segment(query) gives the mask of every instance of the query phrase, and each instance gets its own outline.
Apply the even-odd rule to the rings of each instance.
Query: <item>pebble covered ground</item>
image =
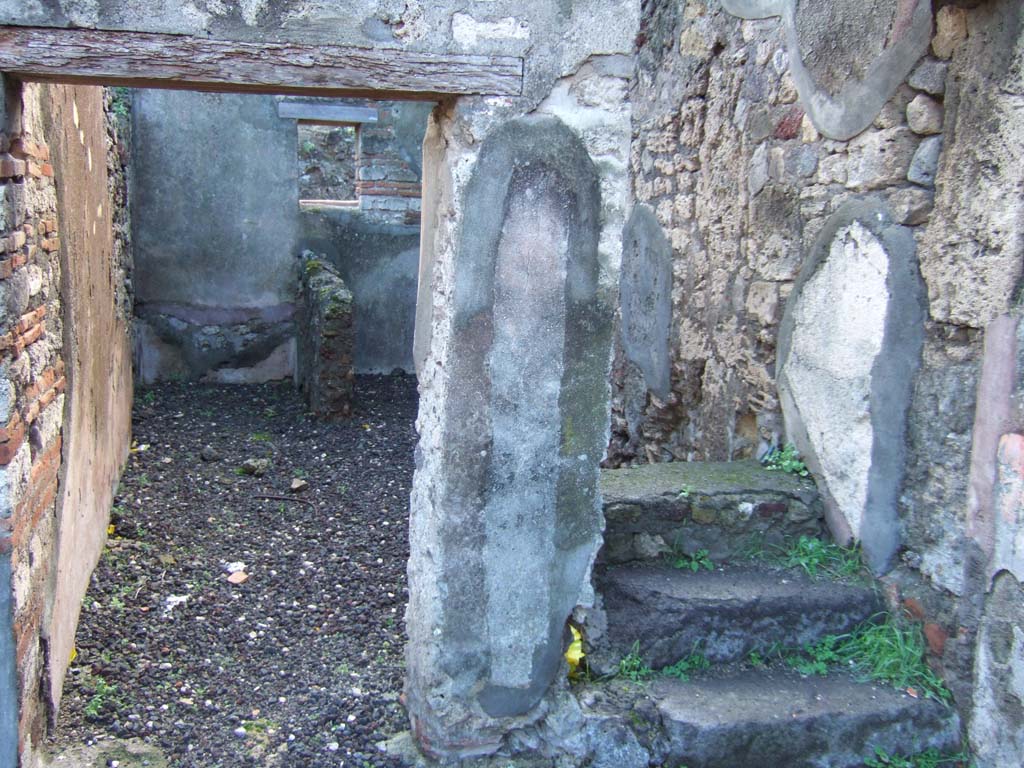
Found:
[[[172,766],[218,767],[251,766],[402,766],[375,746],[408,726],[398,697],[402,687],[408,503],[415,441],[416,389],[412,376],[359,376],[357,415],[347,422],[325,423],[309,417],[299,394],[289,385],[227,386],[171,383],[136,392],[133,427],[134,448],[115,499],[109,540],[84,601],[77,639],[77,656],[69,669],[54,749],[114,738],[137,738],[162,749]]]

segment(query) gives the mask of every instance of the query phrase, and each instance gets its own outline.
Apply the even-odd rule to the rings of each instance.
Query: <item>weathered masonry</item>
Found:
[[[893,611],[909,612],[923,623],[932,666],[947,679],[980,767],[1019,765],[1024,750],[1024,495],[1024,321],[1024,7],[1014,0],[492,0],[341,0],[304,4],[143,0],[126,9],[95,2],[0,0],[0,66],[4,87],[0,148],[0,764],[35,768],[48,721],[56,716],[82,594],[103,542],[111,494],[129,443],[132,296],[124,288],[134,250],[125,221],[125,165],[100,85],[163,89],[142,99],[221,100],[288,147],[273,167],[294,181],[296,135],[278,109],[337,97],[363,109],[372,101],[418,100],[430,114],[419,155],[422,209],[414,207],[408,160],[395,161],[385,179],[358,177],[359,198],[382,219],[352,230],[351,206],[300,210],[297,196],[283,202],[296,214],[269,256],[294,267],[303,247],[336,264],[338,233],[382,245],[387,264],[351,266],[355,350],[380,346],[357,325],[396,274],[411,305],[413,260],[417,266],[414,344],[367,364],[369,370],[415,365],[421,389],[417,469],[411,503],[406,701],[418,748],[445,759],[525,752],[584,765],[642,768],[668,761],[731,766],[729,748],[700,727],[806,694],[808,688],[751,684],[723,698],[714,684],[683,690],[663,685],[630,709],[666,731],[658,740],[598,694],[573,697],[563,673],[570,618],[597,647],[619,651],[650,611],[634,609],[636,595],[657,592],[662,614],[683,618],[647,651],[667,664],[699,627],[718,633],[727,617],[693,604],[692,583],[654,584],[637,567],[678,543],[735,555],[738,533],[829,532],[838,540],[858,542]],[[873,697],[854,687],[843,712],[833,682],[814,683],[814,727],[798,724],[764,754],[856,766],[865,756],[864,722],[887,748],[951,746],[959,739],[956,715],[898,694]],[[766,487],[751,460],[790,441],[804,454],[818,487]],[[278,287],[251,286],[269,327],[294,310]],[[756,603],[791,601],[783,585],[753,583]],[[764,613],[759,625],[803,639],[799,623]],[[846,625],[881,606],[857,594]],[[363,142],[380,140],[380,120],[360,125]],[[719,487],[724,476],[744,485],[742,499]],[[288,358],[269,341],[260,360]],[[701,477],[700,500],[678,500]],[[719,643],[714,652],[724,661],[738,651]],[[168,143],[167,125],[145,126]],[[818,741],[820,724],[841,723]]]

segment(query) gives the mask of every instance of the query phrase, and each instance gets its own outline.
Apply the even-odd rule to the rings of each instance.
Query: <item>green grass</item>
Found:
[[[786,568],[799,567],[810,577],[818,577],[824,575],[837,578],[847,578],[857,575],[861,570],[862,565],[859,549],[855,547],[847,548],[809,536],[801,536],[797,541],[789,544],[781,554],[780,563]]]
[[[851,669],[863,679],[886,683],[902,690],[913,689],[920,695],[946,703],[951,700],[951,694],[942,681],[925,663],[925,641],[919,626],[887,615],[882,623],[864,623],[848,634],[827,636],[816,644],[805,646],[802,652],[791,652],[783,654],[785,661],[804,675],[824,675],[831,666],[840,665]]]
[[[781,448],[773,448],[762,460],[762,464],[769,470],[779,471],[804,477],[809,476],[809,472],[794,444],[788,444]]]
[[[690,654],[677,661],[676,663],[661,670],[663,675],[673,677],[683,681],[687,681],[692,673],[710,668],[710,663],[706,656],[695,648]]]
[[[271,435],[266,432],[255,432],[251,434],[249,439],[254,442],[269,442],[271,439]]]
[[[650,666],[644,661],[639,652],[639,640],[632,645],[630,652],[619,661],[618,676],[636,683],[647,681],[653,677],[654,673]]]
[[[969,766],[973,765],[967,749],[955,754],[944,754],[935,749],[930,749],[912,756],[904,757],[891,755],[879,746],[874,749],[875,756],[865,760],[866,768],[938,768],[942,766]]]

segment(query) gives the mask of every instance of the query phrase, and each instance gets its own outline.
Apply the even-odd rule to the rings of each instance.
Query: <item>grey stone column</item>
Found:
[[[506,734],[543,716],[550,696],[561,684],[567,621],[574,608],[589,597],[589,572],[600,543],[602,523],[596,479],[608,431],[608,374],[613,306],[599,285],[601,208],[598,173],[579,137],[556,117],[520,117],[490,131],[473,160],[474,146],[461,145],[443,116],[434,118],[425,142],[426,188],[424,240],[449,245],[448,255],[423,258],[417,343],[421,390],[417,468],[412,496],[406,701],[419,746],[434,756],[464,757],[495,752]]]

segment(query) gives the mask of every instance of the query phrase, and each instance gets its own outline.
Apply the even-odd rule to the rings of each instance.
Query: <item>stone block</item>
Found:
[[[657,396],[664,399],[668,396],[671,386],[670,348],[669,343],[672,312],[672,247],[651,209],[645,205],[636,205],[626,225],[623,235],[623,258],[620,276],[621,334],[624,353],[643,373],[648,389]]]
[[[849,142],[846,187],[860,191],[872,190],[900,183],[905,179],[908,168],[918,145],[918,140],[909,129],[902,127],[895,127],[890,129],[866,131]]]
[[[924,94],[919,94],[907,105],[907,122],[912,131],[920,135],[930,135],[942,132],[944,111],[942,106],[932,98]]]
[[[897,506],[902,485],[907,414],[924,336],[925,294],[917,267],[915,242],[911,231],[894,223],[890,212],[876,200],[847,201],[825,224],[789,298],[779,336],[778,383],[787,432],[803,454],[825,497],[828,523],[838,541],[860,540],[868,564],[878,573],[889,569],[900,544]]]
[[[938,10],[935,20],[935,34],[931,43],[932,52],[940,59],[947,60],[951,58],[957,46],[968,38],[967,9],[954,6],[946,6]]]
[[[913,88],[935,96],[941,96],[945,91],[945,85],[948,68],[948,62],[927,59],[918,65],[908,80],[908,84]]]
[[[894,220],[901,224],[909,226],[916,226],[926,222],[933,207],[934,199],[933,195],[930,191],[914,187],[907,187],[896,190],[889,195],[889,205],[893,213]]]
[[[943,136],[931,136],[923,140],[915,152],[907,172],[907,179],[916,184],[927,187],[934,186],[939,160],[943,145]]]

